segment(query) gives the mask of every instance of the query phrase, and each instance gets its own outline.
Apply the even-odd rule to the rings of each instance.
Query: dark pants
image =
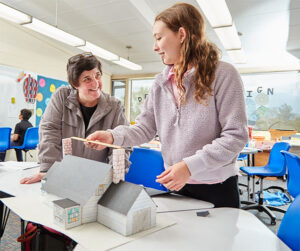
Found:
[[[215,184],[186,184],[178,193],[182,195],[213,203],[217,207],[225,207],[240,208],[240,202],[238,186],[238,176],[232,176],[223,182]]]
[[[23,160],[22,150],[18,149],[15,149],[17,160],[17,161],[22,162]],[[15,142],[11,142],[11,146],[19,146],[21,145]]]
[[[1,152],[0,155],[0,162],[4,162],[6,154],[6,150],[5,152]]]
[[[15,149],[17,161],[22,162],[23,160],[22,150],[18,149]],[[6,155],[6,151],[1,153],[0,154],[0,161],[4,162]],[[19,144],[15,142],[11,142],[11,146],[20,146]]]

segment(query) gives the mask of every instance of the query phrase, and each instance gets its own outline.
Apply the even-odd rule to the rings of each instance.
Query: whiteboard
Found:
[[[19,69],[11,67],[0,65],[0,127],[11,127],[13,133],[15,125],[20,122],[19,118],[20,110],[25,108],[32,110],[33,114],[29,121],[35,126],[36,103],[33,104],[26,102],[23,91],[23,83],[26,77],[30,74],[33,78],[37,79],[37,74]],[[12,98],[15,98],[15,104],[12,103]],[[26,74],[24,77],[22,73]]]

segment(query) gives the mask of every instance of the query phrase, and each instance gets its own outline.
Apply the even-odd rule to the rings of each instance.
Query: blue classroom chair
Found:
[[[295,154],[285,151],[281,151],[281,152],[285,158],[288,172],[287,177],[287,189],[289,194],[294,198],[296,198],[299,194],[300,196],[300,158]]]
[[[130,167],[128,172],[125,177],[125,181],[137,184],[142,184],[143,186],[152,188],[164,191],[168,191],[169,190],[159,183],[156,182],[156,176],[160,174],[164,171],[164,162],[160,151],[150,149],[140,148],[134,148],[133,153],[131,154],[129,159],[132,163]]]
[[[271,210],[283,213],[286,211],[276,207],[271,206],[267,206],[263,204],[263,179],[267,177],[280,177],[286,174],[286,165],[284,156],[281,153],[282,150],[287,151],[291,148],[290,144],[285,142],[278,142],[273,145],[270,155],[268,163],[266,166],[249,166],[239,168],[250,177],[258,176],[260,180],[260,191],[258,191],[258,203],[247,202],[247,206],[241,208],[245,210],[250,210],[254,209],[261,212],[265,212],[271,219],[271,224],[274,225],[276,224],[276,217]]]
[[[5,153],[6,151],[6,150],[10,149],[10,143],[11,131],[12,129],[8,127],[0,127],[0,153]],[[5,155],[6,154],[4,154],[3,159]]]
[[[27,129],[25,134],[23,144],[20,146],[13,146],[10,148],[15,149],[19,149],[24,151],[25,153],[25,162],[27,159],[27,152],[36,148],[38,143],[39,143],[39,138],[38,127],[32,127]]]
[[[283,218],[277,234],[280,239],[290,248],[294,251],[300,251],[300,195],[298,195],[289,207]]]

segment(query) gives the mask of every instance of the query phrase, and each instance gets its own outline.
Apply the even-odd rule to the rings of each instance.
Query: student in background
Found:
[[[42,117],[39,128],[39,134],[40,142],[38,146],[39,153],[40,171],[38,174],[25,178],[20,181],[23,184],[35,183],[40,181],[54,162],[62,160],[62,139],[74,136],[84,138],[88,135],[98,130],[112,129],[120,125],[129,125],[123,112],[124,109],[120,101],[102,91],[102,67],[100,62],[95,56],[90,53],[83,53],[73,56],[68,60],[67,69],[68,81],[70,85],[61,87],[51,96],[51,99]],[[82,142],[72,140],[72,154],[76,156],[108,163],[111,159],[112,149],[106,149],[100,152],[93,149],[86,148]]]
[[[26,109],[22,109],[20,112],[19,119],[21,120],[20,122],[16,124],[14,132],[14,134],[11,139],[11,146],[21,146],[23,143],[25,134],[27,129],[31,127],[33,127],[33,125],[28,121],[32,115],[32,113],[30,110]],[[20,149],[15,149],[16,153],[17,161],[23,161],[22,150]],[[0,158],[3,162],[5,160],[6,152],[0,154]]]
[[[245,109],[244,93],[241,79],[236,69],[230,64],[220,61],[218,49],[206,39],[204,19],[196,8],[189,4],[181,3],[168,8],[156,17],[153,29],[154,43],[154,49],[160,56],[166,67],[161,73],[157,75],[151,90],[144,104],[144,110],[137,118],[134,126],[119,126],[113,130],[94,132],[87,139],[125,146],[134,146],[150,141],[157,133],[159,137],[166,170],[157,177],[157,181],[169,189],[177,191],[181,194],[213,203],[217,207],[233,207],[238,208],[240,204],[238,186],[238,170],[235,165],[238,154],[246,144],[248,140],[247,121]],[[91,143],[85,143],[88,147],[99,149],[104,147]]]

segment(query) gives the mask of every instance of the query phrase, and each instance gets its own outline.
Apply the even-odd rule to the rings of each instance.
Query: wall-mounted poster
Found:
[[[295,130],[300,131],[300,74],[297,72],[291,72],[287,73],[276,73],[260,74],[242,75],[245,90],[245,94],[247,110],[248,124],[252,126],[257,130],[281,129],[286,130]]]
[[[31,103],[34,104],[35,102],[36,97],[38,89],[38,86],[36,78],[35,78],[29,74],[26,76],[23,82],[23,91],[25,99],[27,103]]]
[[[61,86],[65,85],[69,85],[68,82],[63,81],[42,76],[38,75],[37,81],[38,83],[38,92],[36,96],[36,126],[39,126],[40,121],[43,114],[48,103],[49,103],[51,95],[55,92],[55,90]]]

